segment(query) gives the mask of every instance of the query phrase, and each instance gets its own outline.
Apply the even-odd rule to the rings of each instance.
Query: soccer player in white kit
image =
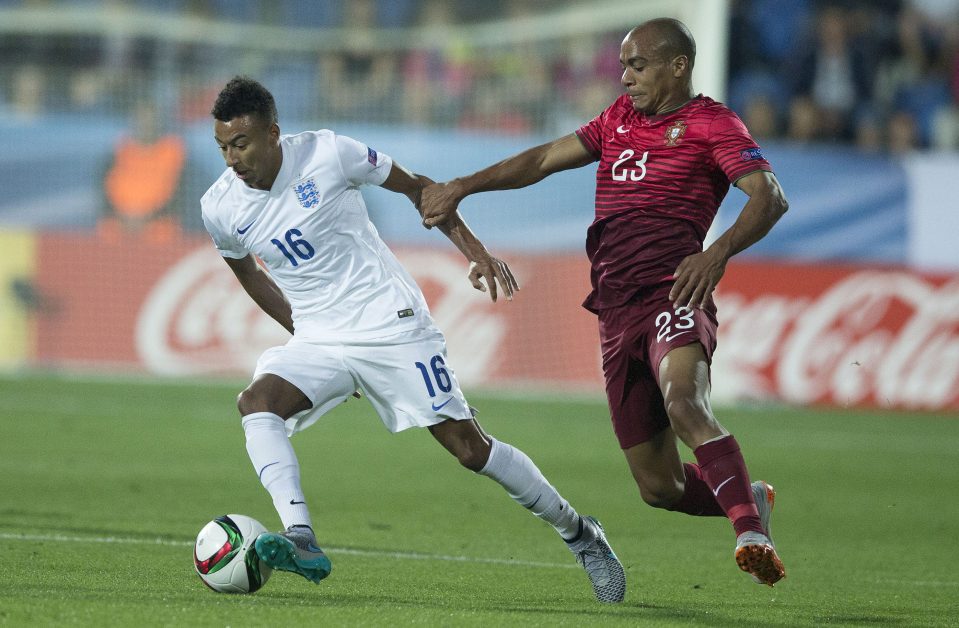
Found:
[[[370,220],[359,187],[369,183],[405,195],[417,206],[421,190],[431,179],[412,173],[366,145],[328,130],[280,136],[274,99],[268,90],[252,79],[237,76],[220,93],[212,110],[215,138],[228,167],[201,199],[203,221],[219,251],[253,301],[294,335],[285,345],[266,350],[258,361],[251,384],[237,397],[249,456],[286,529],[282,533],[261,535],[254,544],[259,558],[275,569],[297,573],[316,583],[331,573],[331,561],[317,545],[301,483],[298,461],[288,437],[312,424],[329,410],[360,390],[392,433],[411,427],[425,427],[466,468],[499,482],[513,499],[555,528],[586,571],[599,601],[620,602],[625,594],[625,574],[595,518],[578,515],[523,452],[486,434],[475,420],[446,357],[445,339],[434,323],[420,289],[378,235]],[[496,300],[497,283],[509,299],[517,285],[506,264],[491,255],[458,216],[442,229],[470,262],[470,281]]]

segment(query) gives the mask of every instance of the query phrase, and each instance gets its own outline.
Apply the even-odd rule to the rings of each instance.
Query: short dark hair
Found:
[[[275,101],[271,93],[262,84],[248,77],[242,76],[236,76],[221,90],[212,109],[211,113],[215,119],[224,122],[228,122],[240,116],[251,114],[268,124],[276,123],[278,119]]]
[[[688,58],[690,68],[694,66],[696,54],[696,45],[691,33],[683,22],[670,18],[656,18],[646,22],[636,29],[645,27],[652,29],[660,38],[659,52],[663,55],[664,60],[668,61],[678,56],[684,55]]]

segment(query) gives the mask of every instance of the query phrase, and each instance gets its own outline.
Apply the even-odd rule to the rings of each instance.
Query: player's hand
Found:
[[[668,297],[675,307],[687,306],[702,309],[709,299],[725,271],[726,259],[708,250],[685,257],[677,268],[674,274],[675,282]]]
[[[487,256],[484,260],[470,262],[469,278],[474,288],[482,292],[487,292],[487,286],[492,301],[497,302],[497,282],[510,302],[514,291],[519,290],[519,286],[507,264],[498,258]],[[481,279],[485,279],[487,285],[482,284]]]
[[[456,212],[458,204],[462,197],[456,192],[456,186],[450,183],[434,183],[422,189],[418,210],[423,218],[423,225],[428,229],[444,223]]]

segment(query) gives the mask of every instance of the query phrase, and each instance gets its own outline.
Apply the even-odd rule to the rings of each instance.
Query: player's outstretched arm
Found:
[[[520,289],[511,271],[505,262],[492,256],[458,214],[454,211],[454,216],[439,228],[461,252],[470,263],[469,279],[476,289],[490,294],[491,299],[495,302],[498,296],[497,285],[510,301],[514,291]],[[426,176],[414,174],[394,161],[391,171],[382,186],[386,189],[406,195],[419,211],[422,189],[435,182]],[[481,281],[485,279],[486,285]]]
[[[266,272],[260,268],[253,255],[249,254],[242,259],[223,258],[234,273],[245,290],[261,309],[278,322],[292,334],[294,330],[291,307],[282,292]]]
[[[444,223],[451,218],[461,200],[467,196],[478,192],[524,188],[531,185],[556,172],[583,166],[595,161],[595,157],[590,153],[575,134],[569,134],[553,141],[524,151],[468,176],[455,179],[447,183],[433,184],[423,190],[420,207],[424,225],[428,228]]]
[[[744,250],[765,236],[788,208],[788,204],[778,180],[772,172],[756,171],[739,179],[735,184],[748,195],[749,199],[734,224],[703,252],[685,257],[674,273],[675,282],[669,296],[675,307],[686,306],[703,307],[723,275],[728,261],[732,256]]]
[[[483,292],[489,292],[491,300],[495,302],[498,296],[497,284],[508,300],[512,300],[513,292],[520,289],[518,284],[506,262],[491,255],[487,249],[471,230],[457,211],[446,223],[437,226],[458,248],[470,262],[469,278],[474,288]],[[485,280],[485,286],[481,280]]]

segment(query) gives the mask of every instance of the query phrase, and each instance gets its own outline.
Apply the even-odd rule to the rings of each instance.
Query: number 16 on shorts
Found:
[[[414,362],[415,366],[420,372],[423,378],[425,386],[430,397],[435,398],[437,394],[437,389],[443,393],[449,393],[452,389],[452,383],[448,372],[445,367],[445,362],[442,356],[438,354],[433,356],[429,360],[429,368],[424,362]]]

